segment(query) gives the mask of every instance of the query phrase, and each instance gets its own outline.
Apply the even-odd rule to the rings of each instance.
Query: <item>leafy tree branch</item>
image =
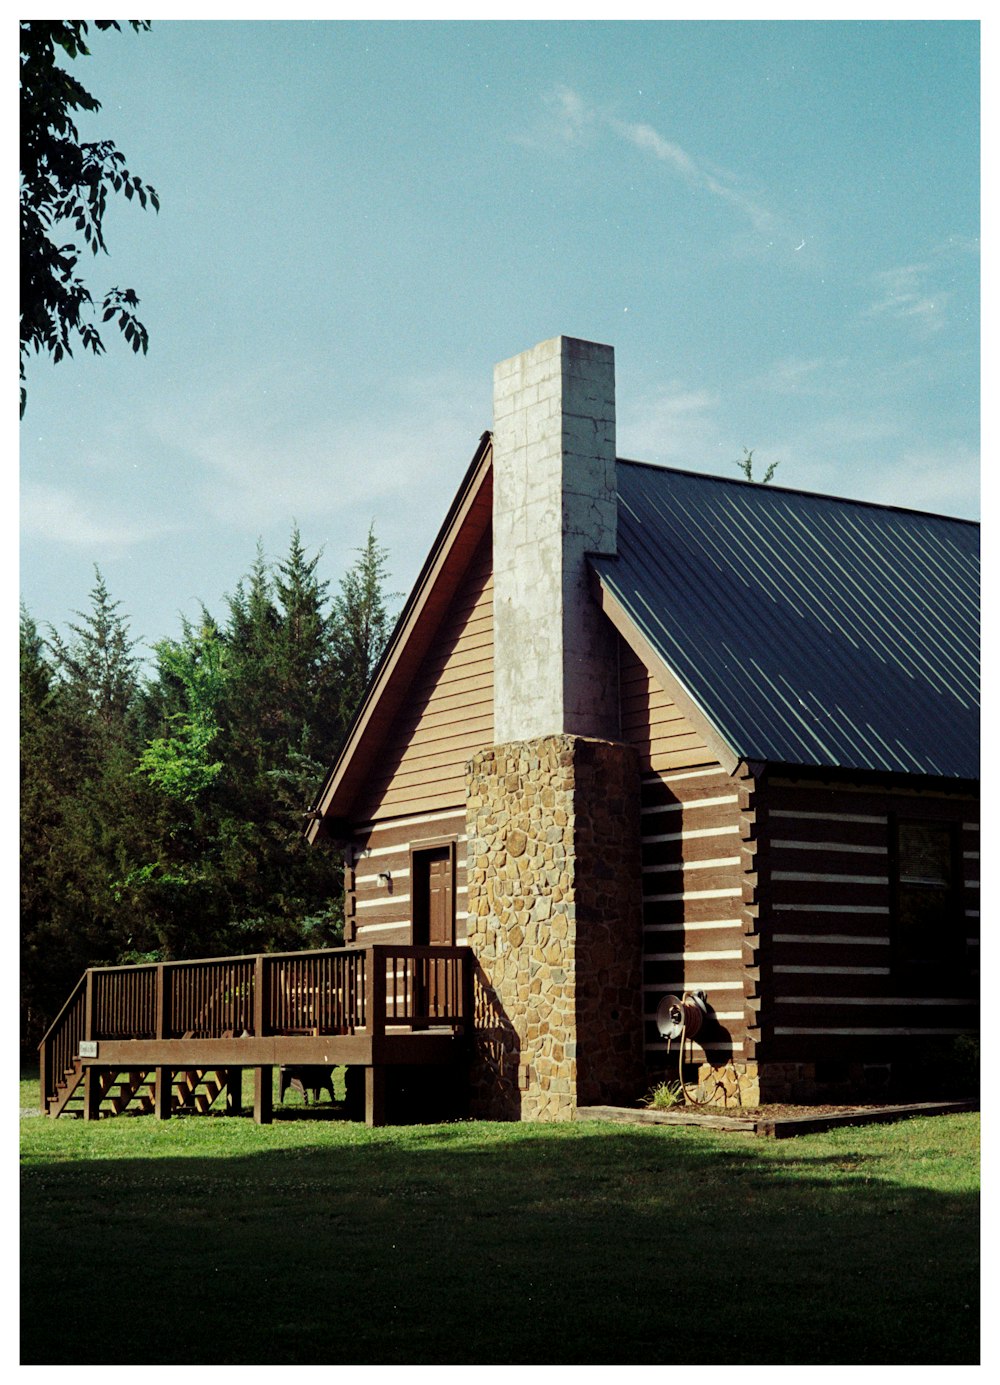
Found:
[[[26,406],[25,365],[28,354],[48,354],[55,363],[70,354],[76,340],[96,355],[106,350],[94,318],[94,297],[77,270],[83,251],[108,253],[102,229],[109,191],[159,211],[157,191],[128,170],[124,156],[111,141],[81,142],[74,118],[76,111],[97,112],[101,103],[57,60],[62,54],[72,60],[89,55],[86,20],[29,20],[20,24],[20,220],[21,254],[20,346],[21,416]],[[102,324],[114,321],[134,353],[148,351],[148,333],[136,314],[140,302],[133,289],[113,287],[103,294],[99,308]],[[121,29],[119,21],[94,20],[96,30]],[[127,21],[134,31],[149,30],[149,21]]]

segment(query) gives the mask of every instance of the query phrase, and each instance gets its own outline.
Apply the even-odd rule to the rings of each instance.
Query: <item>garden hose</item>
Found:
[[[678,1066],[678,1077],[685,1104],[704,1109],[708,1104],[695,1099],[690,1095],[685,1082],[683,1074],[684,1047],[685,1039],[688,1035],[688,1016],[690,1012],[696,1016],[691,1039],[700,1031],[702,1023],[702,1009],[697,1005],[689,1006],[685,1003],[692,993],[686,991],[682,994],[681,1003],[682,1016]]]

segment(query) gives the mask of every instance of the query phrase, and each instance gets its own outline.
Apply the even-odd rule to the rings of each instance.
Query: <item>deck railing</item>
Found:
[[[468,948],[379,944],[361,948],[345,948],[281,954],[267,954],[88,969],[40,1044],[43,1110],[79,1054],[81,1042],[96,1040],[224,1038],[306,1035],[384,1034],[387,1029],[419,1030],[438,1025],[462,1030],[472,1021],[467,1006],[466,972]]]
[[[40,1090],[42,1109],[46,1110],[48,1099],[56,1094],[58,1084],[73,1067],[80,1043],[87,1031],[88,979],[85,973],[59,1012],[39,1046],[40,1058]]]

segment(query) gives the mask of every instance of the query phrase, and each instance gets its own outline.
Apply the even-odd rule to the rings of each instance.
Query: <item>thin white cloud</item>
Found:
[[[689,389],[678,381],[673,381],[627,403],[620,403],[617,427],[617,450],[620,457],[697,470],[716,459],[721,440],[718,418],[718,397],[707,389]]]
[[[966,517],[978,515],[980,490],[980,457],[977,451],[962,443],[924,448],[907,448],[873,472],[867,483],[866,498],[882,503]]]
[[[315,410],[321,387],[306,367],[297,372],[261,372],[258,377],[220,383],[207,399],[182,417],[172,410],[158,421],[155,432],[183,459],[183,471],[190,479],[190,508],[205,526],[224,524],[227,531],[275,543],[295,519],[347,565],[371,522],[391,553],[395,585],[407,587],[431,544],[484,429],[490,425],[488,380],[482,390],[470,388],[469,381],[435,373],[393,382],[390,394],[353,401],[327,389],[323,408]],[[473,406],[482,396],[481,413]]]
[[[514,142],[529,148],[555,150],[567,146],[579,146],[587,141],[597,122],[597,113],[585,103],[578,93],[563,85],[558,85],[543,95],[543,115],[530,130],[523,130],[514,135]]]
[[[681,174],[693,182],[702,182],[702,174],[693,160],[680,146],[664,138],[653,127],[646,124],[630,124],[613,119],[609,124],[621,137],[634,144],[637,148],[651,152],[657,159],[668,164]]]
[[[26,483],[21,492],[21,530],[23,537],[81,549],[92,548],[116,551],[132,547],[170,531],[171,526],[160,522],[141,522],[134,517],[116,518],[103,509],[99,511],[70,489],[43,483]]]
[[[832,414],[775,438],[766,455],[782,458],[782,466],[774,481],[778,484],[820,493],[968,518],[979,514],[979,452],[962,441],[946,441],[922,447],[907,444],[907,424],[893,411],[870,410],[862,413]]]
[[[446,409],[433,419],[423,418],[419,430],[407,419],[383,420],[376,425],[328,420],[305,427],[290,424],[278,437],[270,427],[256,428],[252,409],[248,415],[222,418],[214,428],[184,441],[185,448],[202,466],[202,480],[197,484],[203,504],[214,517],[251,531],[272,522],[276,515],[308,514],[312,517],[339,515],[357,507],[370,509],[397,502],[413,508],[414,498],[433,488],[443,465],[451,482],[457,480],[453,468],[468,461],[478,437],[459,417],[445,417]]]
[[[935,292],[929,281],[931,267],[926,262],[895,267],[875,274],[873,280],[876,286],[876,297],[866,310],[867,316],[882,316],[907,321],[926,336],[939,331],[944,324],[944,313],[951,294],[945,291]]]
[[[549,98],[549,107],[558,126],[558,131],[564,141],[575,144],[580,141],[589,127],[594,124],[594,115],[578,94],[569,88],[562,86],[556,88]]]
[[[980,253],[980,241],[978,237],[958,233],[950,235],[942,242],[934,247],[933,253],[940,255],[967,255],[978,257]]]
[[[545,96],[546,119],[541,130],[530,136],[522,136],[519,142],[534,146],[581,145],[598,128],[609,130],[621,140],[650,155],[690,186],[728,203],[745,216],[760,234],[772,236],[784,234],[781,220],[757,199],[741,188],[737,176],[730,171],[699,160],[648,123],[624,121],[587,102],[573,89],[560,84]]]
[[[608,124],[619,136],[641,150],[649,152],[694,186],[702,189],[734,206],[750,220],[755,229],[762,233],[773,234],[778,228],[778,218],[758,202],[734,186],[735,177],[726,170],[712,170],[700,164],[681,147],[663,136],[650,125],[609,119]]]
[[[806,359],[788,357],[772,363],[750,382],[752,388],[784,396],[802,395],[815,396],[829,395],[832,391],[830,376],[842,368],[843,361],[831,361],[819,356]]]
[[[979,507],[979,453],[965,442],[947,439],[913,446],[914,430],[896,408],[852,407],[825,409],[824,414],[744,437],[745,418],[737,397],[674,381],[623,404],[619,412],[618,456],[736,479],[742,444],[753,447],[755,470],[780,461],[774,485],[963,517],[976,517]],[[799,392],[797,382],[820,381],[843,362],[816,359],[778,362],[771,375],[777,384],[784,377],[792,383],[791,394]],[[743,384],[759,394],[762,380],[754,379]]]

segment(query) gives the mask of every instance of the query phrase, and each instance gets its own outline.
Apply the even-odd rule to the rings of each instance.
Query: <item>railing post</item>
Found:
[[[88,1041],[93,1039],[94,1022],[93,1005],[93,970],[89,967],[86,972],[85,1004],[84,1017],[83,1038]]]
[[[370,945],[366,950],[365,978],[366,982],[366,1004],[368,1027],[373,1039],[384,1036],[386,1021],[386,989],[385,952],[377,945]]]
[[[258,1038],[265,1036],[269,997],[267,993],[269,975],[264,955],[258,954],[255,959],[253,1007],[253,1035]]]
[[[268,985],[271,976],[264,955],[258,954],[255,959],[254,996],[254,1036],[259,1039],[265,1036],[269,1006]],[[271,1124],[273,1113],[273,1071],[271,1065],[254,1067],[254,1119],[259,1124]]]
[[[462,970],[462,1027],[464,1036],[471,1036],[474,1031],[475,1005],[475,972],[471,947],[462,950],[460,957],[460,963]]]
[[[84,1073],[84,1105],[83,1116],[85,1121],[99,1118],[100,1096],[100,1086],[96,1069],[91,1066],[87,1066]],[[86,974],[86,980],[83,1035],[85,1041],[92,1040],[94,1031],[93,970],[88,968]]]
[[[155,993],[155,1036],[157,1040],[163,1040],[169,1036],[169,1018],[168,1013],[169,993],[167,984],[165,964],[161,963],[156,964]]]
[[[170,1034],[170,1025],[168,1012],[169,996],[165,963],[157,963],[156,974],[156,997],[155,1036],[158,1041],[164,1041]],[[172,1111],[172,1068],[159,1064],[154,1071],[154,1113],[157,1119],[165,1120],[170,1118]]]

